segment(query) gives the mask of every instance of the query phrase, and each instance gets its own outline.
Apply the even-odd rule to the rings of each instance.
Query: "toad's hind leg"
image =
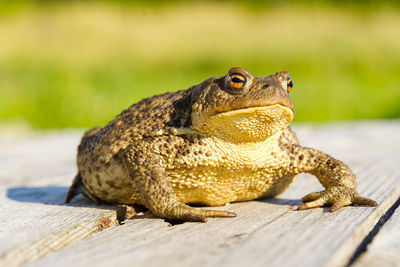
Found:
[[[131,170],[130,175],[136,189],[141,202],[143,204],[152,212],[157,216],[173,220],[181,221],[202,222],[206,222],[206,217],[236,217],[235,213],[226,211],[210,210],[204,210],[186,205],[178,199],[171,185],[168,180],[165,170],[157,162],[156,158],[152,158],[148,155],[144,156],[136,154],[134,158],[126,157],[125,162]]]
[[[65,203],[69,203],[76,195],[81,194],[82,194],[96,204],[99,205],[101,201],[95,196],[94,196],[88,191],[83,183],[80,173],[78,173],[75,177],[66,195],[65,199]]]

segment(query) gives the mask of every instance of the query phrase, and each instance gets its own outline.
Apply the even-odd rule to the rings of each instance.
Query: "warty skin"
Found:
[[[77,159],[78,173],[66,197],[66,203],[80,192],[97,203],[102,202],[121,204],[140,204],[145,206],[157,216],[174,220],[205,222],[207,217],[233,217],[237,215],[229,211],[206,210],[186,205],[190,203],[218,206],[231,202],[276,196],[286,190],[298,174],[304,172],[314,174],[325,188],[322,192],[310,193],[301,200],[305,203],[297,208],[301,210],[329,205],[331,213],[347,205],[358,204],[377,206],[376,201],[358,195],[355,174],[344,163],[320,151],[300,146],[295,133],[288,127],[294,116],[294,108],[288,94],[293,85],[288,72],[279,72],[266,77],[255,77],[249,72],[241,68],[231,68],[225,76],[209,79],[189,89],[147,98],[123,111],[105,127],[97,127],[85,133],[79,146]]]

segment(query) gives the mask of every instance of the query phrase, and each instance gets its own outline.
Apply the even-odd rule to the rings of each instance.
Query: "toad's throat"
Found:
[[[293,111],[290,108],[277,104],[269,106],[252,107],[228,111],[213,115],[207,116],[193,116],[193,128],[198,131],[230,142],[254,142],[265,141],[265,140],[286,128],[292,120],[294,115]]]

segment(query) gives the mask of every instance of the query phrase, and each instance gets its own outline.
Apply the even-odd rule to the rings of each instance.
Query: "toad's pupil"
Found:
[[[237,77],[234,77],[234,79],[233,77],[231,81],[235,83],[240,83],[245,81]]]
[[[291,88],[293,87],[293,82],[289,77],[287,86]]]

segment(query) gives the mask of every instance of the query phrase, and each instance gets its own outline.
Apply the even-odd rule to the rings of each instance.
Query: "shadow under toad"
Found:
[[[254,201],[259,201],[276,205],[282,205],[291,206],[293,207],[293,211],[297,211],[297,208],[303,204],[303,202],[299,199],[295,199],[277,198],[260,198],[262,199],[257,199]],[[329,207],[322,207],[322,212],[325,213],[329,213]],[[314,210],[316,209],[312,209],[310,210]],[[319,209],[321,208],[316,208]],[[301,212],[303,211],[298,211]]]
[[[64,200],[69,187],[63,186],[44,186],[40,187],[14,187],[7,190],[7,198],[17,201],[24,202],[40,203],[48,205],[70,205],[74,206],[78,205],[91,206],[98,206],[88,199],[80,195],[76,196],[69,204],[65,204]],[[301,200],[295,199],[271,198],[263,198],[261,199],[257,199],[256,201],[264,202],[276,205],[284,205],[297,206],[302,204]],[[201,207],[205,205],[203,205],[194,204],[190,206]]]
[[[113,205],[106,204],[96,205],[91,201],[85,198],[81,195],[75,197],[70,203],[66,204],[64,200],[69,187],[63,186],[43,186],[41,187],[12,187],[7,190],[7,197],[10,199],[21,202],[41,203],[47,205],[71,206],[76,207],[85,207],[107,209],[113,209]]]
[[[295,209],[296,208],[300,205],[303,204],[300,199],[295,199],[277,198],[262,198],[255,201],[258,201],[268,203],[275,205],[280,205],[291,206]]]
[[[67,204],[64,202],[65,196],[69,188],[65,186],[43,186],[41,187],[15,187],[7,189],[7,197],[10,199],[21,202],[40,203],[47,205],[53,205],[77,207],[95,208],[104,209],[116,209],[119,205],[105,204],[97,205],[90,200],[86,198],[81,195],[76,196],[71,202]],[[254,201],[258,201],[275,205],[279,205],[292,206],[294,211],[302,202],[298,199],[274,198],[261,198]],[[134,209],[141,211],[141,210],[145,211],[148,209],[137,207]],[[200,207],[204,206],[195,204],[190,206]]]

